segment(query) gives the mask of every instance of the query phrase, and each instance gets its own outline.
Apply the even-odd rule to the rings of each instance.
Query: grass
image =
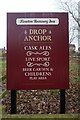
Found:
[[[60,90],[48,90],[49,93],[55,96],[58,92],[59,93]]]
[[[3,118],[2,117],[2,107],[0,105],[0,118]],[[1,120],[2,119],[0,119],[0,120]]]
[[[6,61],[5,60],[1,61],[3,60],[0,60],[0,77],[6,74]]]
[[[2,75],[4,76],[0,77],[0,83],[2,80],[2,83],[4,83],[6,78],[6,75]]]
[[[78,81],[78,60],[77,62],[76,58],[72,58],[71,60],[70,58],[69,68],[70,78],[70,82],[74,83],[74,81],[75,83],[77,79]]]
[[[19,115],[21,116],[17,115],[19,116],[16,115],[17,116],[15,117],[15,115],[8,115],[7,117],[5,115],[4,119],[5,118],[17,118],[14,120],[20,120],[21,117],[21,120],[24,119],[28,119],[28,120],[32,119],[36,120],[35,119],[39,120],[37,119],[42,120],[53,120],[51,119],[56,120],[61,120],[59,119],[63,120],[68,119],[66,118],[73,120],[71,119],[78,120],[79,116],[77,115],[45,115],[47,114],[43,115],[38,115],[34,114],[36,115]]]
[[[15,119],[19,118],[23,119],[22,118],[30,119],[31,118],[35,119],[33,118],[41,120],[39,119],[42,119],[46,120],[46,119],[50,120],[51,119],[57,119],[61,118],[61,120],[63,120],[64,117],[64,120],[67,118],[70,119],[70,118],[73,119],[73,118],[76,119],[74,118],[80,118],[80,115],[76,114],[49,114],[51,115],[47,114],[26,114],[28,115],[25,114],[21,115],[23,114],[19,115],[19,114],[14,115],[8,114],[4,114],[3,118],[17,118]],[[79,119],[77,119],[77,120],[78,120]]]
[[[2,76],[6,74],[6,62],[5,59],[2,63]]]
[[[9,92],[5,90],[0,96],[0,99],[5,97],[5,95]]]

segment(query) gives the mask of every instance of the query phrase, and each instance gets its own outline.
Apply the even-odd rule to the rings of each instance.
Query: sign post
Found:
[[[68,13],[8,13],[7,16],[7,31],[8,29],[7,36],[7,89],[10,90],[36,90],[59,89],[68,89],[69,87],[69,47],[68,22]],[[61,97],[63,94],[63,92],[61,92]]]
[[[11,114],[16,114],[16,90],[11,90]]]
[[[60,90],[60,112],[61,114],[65,114],[65,89],[61,89],[63,90]]]

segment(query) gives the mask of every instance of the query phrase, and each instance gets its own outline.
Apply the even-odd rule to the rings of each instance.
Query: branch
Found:
[[[77,35],[75,36],[74,37],[70,39],[70,43],[72,43],[75,38],[79,36]]]
[[[68,2],[63,2],[60,0],[62,7],[62,8],[70,13],[72,17],[78,25],[79,27],[79,22],[76,14],[78,13],[78,5],[76,3],[76,7],[72,5],[75,5],[75,2],[74,4],[70,4],[70,0],[68,4]]]

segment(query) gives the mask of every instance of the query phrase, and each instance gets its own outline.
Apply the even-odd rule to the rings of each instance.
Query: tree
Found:
[[[68,12],[69,12],[69,20],[70,18],[69,22],[70,20],[69,34],[69,43],[72,43],[75,38],[78,38],[78,31],[80,28],[80,18],[78,16],[78,12],[80,14],[78,10],[78,3],[77,3],[73,0],[65,0],[65,2],[62,1],[64,0],[60,0],[60,8]]]

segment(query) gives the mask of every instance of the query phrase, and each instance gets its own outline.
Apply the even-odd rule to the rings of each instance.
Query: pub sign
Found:
[[[47,13],[41,12],[43,13],[7,13],[7,89],[10,90],[21,90],[42,89],[40,90],[47,89],[67,89],[69,86],[69,48],[68,41],[69,43],[68,28],[68,13]]]

